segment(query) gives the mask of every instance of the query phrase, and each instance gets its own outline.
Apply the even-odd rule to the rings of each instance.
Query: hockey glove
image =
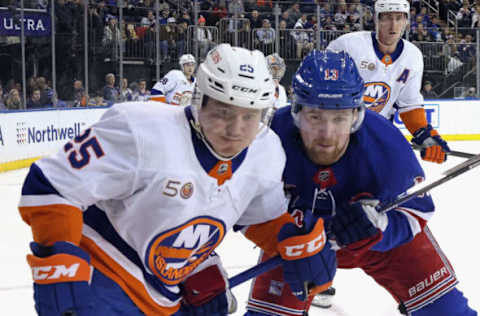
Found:
[[[388,226],[388,218],[386,214],[378,213],[375,207],[380,201],[373,199],[363,199],[355,202],[347,204],[342,207],[337,207],[336,212],[329,225],[329,229],[332,234],[331,238],[334,239],[339,246],[344,247],[352,251],[367,251],[382,239],[382,231]]]
[[[174,316],[198,316],[203,315],[222,316],[236,312],[237,304],[235,298],[228,288],[224,277],[218,265],[212,265],[191,276],[183,282],[182,287],[184,300],[180,309]]]
[[[422,147],[421,154],[422,159],[431,162],[442,163],[447,160],[447,155],[450,150],[447,144],[440,136],[436,130],[432,128],[432,127],[429,123],[426,127],[418,129],[413,135],[412,142]]]
[[[48,315],[52,315],[65,316],[69,315],[82,316],[94,316],[94,310],[93,297],[88,282],[90,278],[90,268],[89,264],[90,258],[88,254],[80,248],[68,242],[56,242],[53,246],[49,247],[43,246],[33,241],[30,245],[33,255],[27,255],[27,260],[32,270],[32,275],[34,282],[34,293],[35,307],[39,316]]]
[[[278,235],[278,250],[283,260],[283,267],[284,279],[289,285],[293,294],[300,300],[305,301],[308,296],[326,290],[332,283],[336,270],[336,257],[335,252],[331,250],[330,245],[327,241],[322,218],[316,219],[312,212],[305,212],[303,227],[301,228],[292,223],[285,224],[281,229]]]

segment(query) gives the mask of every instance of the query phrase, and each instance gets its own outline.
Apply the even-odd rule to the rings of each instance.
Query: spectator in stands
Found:
[[[294,39],[287,28],[287,23],[284,19],[279,22],[279,35],[280,51],[280,55],[286,58],[293,58],[295,55],[296,44]]]
[[[37,88],[32,91],[31,96],[28,100],[27,103],[27,109],[40,108],[44,107],[40,100],[41,98],[41,93],[40,89]]]
[[[364,30],[374,30],[374,24],[373,13],[370,11],[372,10],[366,10],[365,9],[364,14],[361,19],[361,23]]]
[[[297,24],[291,34],[295,41],[296,47],[296,55],[297,59],[301,59],[305,56],[312,50],[314,45],[311,41],[309,34],[304,30],[300,24]]]
[[[150,26],[155,24],[155,15],[153,10],[148,10],[147,15],[147,16],[142,18],[141,20],[141,24],[144,26]]]
[[[474,12],[472,16],[472,23],[471,28],[480,28],[480,4],[477,4],[475,7]]]
[[[471,27],[472,23],[472,17],[473,19],[472,11],[470,8],[469,2],[468,1],[464,1],[462,6],[457,13],[456,18],[458,25],[458,27],[463,27],[467,28]]]
[[[38,77],[36,81],[37,85],[41,92],[41,100],[40,102],[44,105],[50,105],[50,106],[54,105],[54,103],[52,98],[53,94],[53,90],[49,87],[45,78],[46,77]]]
[[[234,17],[240,17],[244,14],[245,10],[243,2],[243,0],[231,0],[228,6],[228,12]]]
[[[338,4],[335,10],[334,18],[334,22],[338,30],[339,29],[343,29],[344,25],[346,24],[347,16],[346,9],[346,5],[344,4]]]
[[[258,29],[257,30],[255,34],[256,34],[255,44],[256,48],[260,50],[266,55],[273,53],[274,44],[275,40],[275,31],[271,26],[270,22],[268,19],[264,19],[263,22],[262,28]]]
[[[185,22],[187,23],[187,28],[189,25],[193,25],[192,19],[188,11],[189,10],[184,10],[183,9],[182,14],[180,18],[180,21],[177,21],[178,23]]]
[[[280,20],[286,21],[284,22],[287,24],[287,28],[293,28],[294,26],[294,24],[290,25],[288,25],[289,17],[289,12],[290,11],[287,10],[283,11],[280,17]]]
[[[200,12],[206,20],[206,25],[211,26],[215,25],[214,24],[214,21],[215,19],[212,14],[215,6],[215,1],[213,0],[205,0],[202,2],[200,2]]]
[[[331,16],[328,16],[323,24],[322,28],[326,30],[337,30],[337,28]]]
[[[254,29],[256,29],[261,28],[263,23],[259,15],[259,13],[257,10],[253,10],[249,16],[248,18],[250,21],[250,26]]]
[[[5,105],[4,97],[4,93],[3,88],[1,82],[0,83],[0,110],[5,110],[7,109]]]
[[[215,43],[214,43],[212,34],[209,28],[204,26],[206,21],[204,17],[200,16],[198,20],[198,27],[196,30],[196,38],[198,46],[200,60],[203,60],[209,50],[215,46]]]
[[[416,41],[422,42],[424,41],[429,42],[433,42],[434,41],[430,34],[424,26],[423,24],[419,24],[417,29],[415,33],[413,35],[413,40]]]
[[[120,86],[119,93],[118,102],[123,102],[132,101],[133,99],[133,94],[132,90],[128,87],[128,79],[126,78],[122,78],[120,82]]]
[[[10,90],[7,96],[5,101],[5,105],[8,110],[17,110],[22,109],[22,103],[23,103],[18,90],[14,88]]]
[[[475,99],[477,96],[475,87],[469,87],[469,88],[465,90],[465,94],[462,96],[466,99]]]
[[[300,17],[296,22],[294,26],[295,29],[297,25],[301,25],[302,28],[306,29],[307,27],[306,28],[307,20],[307,14],[303,13]]]
[[[460,4],[455,0],[441,0],[443,1],[439,1],[439,14],[440,18],[444,21],[447,21],[448,17],[448,11],[450,11],[457,12],[461,6],[461,2]]]
[[[474,44],[472,42],[472,35],[468,34],[466,34],[464,39],[458,46],[459,57],[462,62],[465,63],[473,63],[475,59],[476,55],[476,48]]]
[[[120,30],[118,26],[118,22],[116,17],[112,16],[108,19],[108,24],[104,27],[104,31],[102,41],[102,45],[106,53],[105,61],[107,62],[112,60],[116,60],[119,55],[119,51],[120,45],[122,39]]]
[[[228,16],[228,12],[226,6],[226,4],[224,0],[220,0],[218,4],[214,6],[214,8],[212,14],[212,15],[215,25],[222,19],[227,17]]]
[[[83,107],[87,105],[87,98],[85,90],[83,86],[83,82],[80,80],[75,80],[73,84],[73,106],[76,107]]]
[[[146,80],[144,79],[140,79],[138,85],[138,89],[136,93],[134,93],[133,97],[133,101],[148,101],[150,96],[150,91],[146,89],[147,85]]]
[[[186,39],[187,41],[187,34],[188,26],[187,22],[183,20],[177,26],[175,34],[175,40],[176,44],[177,56],[181,56],[184,54]]]
[[[89,99],[88,105],[89,107],[104,106],[113,105],[110,103],[105,101],[103,96],[103,92],[100,90],[96,92],[94,97]]]
[[[300,7],[299,3],[293,3],[287,11],[289,12],[289,17],[287,21],[287,25],[295,25],[295,24],[298,20],[302,14],[300,11]]]
[[[258,10],[264,14],[269,14],[267,13],[272,12],[273,7],[272,0],[257,0],[256,2],[256,6]]]
[[[178,59],[177,56],[172,56],[170,52],[176,52],[177,47],[176,40],[176,34],[177,30],[176,19],[173,17],[171,17],[167,19],[167,24],[165,28],[166,29],[167,39],[167,57],[166,59],[169,63],[171,60],[175,60]]]
[[[161,12],[160,18],[159,21],[160,25],[166,25],[168,21],[167,22],[168,17],[169,19],[170,13],[169,9],[163,9]]]
[[[103,89],[103,95],[102,93],[103,98],[105,101],[109,101],[113,103],[117,102],[119,96],[119,92],[115,86],[115,75],[112,73],[108,73],[105,77],[105,82],[106,84]]]
[[[425,81],[422,88],[421,93],[425,99],[434,99],[438,98],[438,94],[433,90],[432,83],[429,81]]]

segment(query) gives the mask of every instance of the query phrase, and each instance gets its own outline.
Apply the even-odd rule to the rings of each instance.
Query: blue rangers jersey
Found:
[[[271,128],[280,136],[288,160],[283,175],[286,189],[291,197],[290,208],[312,209],[328,221],[334,209],[362,194],[368,194],[384,203],[393,201],[415,184],[424,180],[424,172],[404,136],[387,120],[373,111],[366,111],[365,119],[361,128],[352,135],[347,150],[340,160],[329,166],[319,166],[310,161],[303,148],[300,134],[290,113],[290,106],[278,110],[273,119]],[[388,226],[383,228],[383,240],[374,246],[372,250],[385,251],[407,242],[420,232],[433,213],[434,205],[429,195],[414,198],[388,213]]]

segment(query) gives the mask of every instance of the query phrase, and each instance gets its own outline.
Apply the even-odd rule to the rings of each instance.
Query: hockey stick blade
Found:
[[[465,158],[469,159],[474,157],[477,155],[473,154],[464,152],[456,151],[450,151],[446,154],[448,155],[456,157]],[[411,145],[414,150],[421,151],[422,149],[422,147],[416,144],[411,144]]]
[[[456,177],[480,165],[480,154],[479,154],[456,166],[442,173],[445,176],[413,192],[400,197],[396,200],[392,202],[385,205],[380,204],[376,209],[380,212],[387,212],[412,199],[419,195],[423,194],[440,185],[447,182]]]

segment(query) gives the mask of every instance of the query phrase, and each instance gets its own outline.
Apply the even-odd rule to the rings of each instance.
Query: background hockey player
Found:
[[[440,163],[444,162],[449,148],[447,144],[427,121],[425,111],[423,107],[424,99],[420,92],[423,73],[423,57],[421,51],[411,43],[401,38],[409,25],[410,15],[410,6],[408,0],[376,0],[375,5],[375,32],[360,31],[346,34],[331,42],[327,48],[338,51],[345,50],[353,57],[367,88],[364,98],[367,107],[379,113],[388,119],[392,120],[396,110],[409,132],[413,135],[413,142],[423,147],[421,154],[422,159],[433,162]]]
[[[192,95],[195,83],[195,79],[194,75],[196,66],[196,61],[193,55],[189,54],[180,56],[179,63],[181,70],[174,69],[170,71],[158,82],[154,86],[151,91],[151,95],[150,100],[163,102],[174,105],[186,106],[191,104]]]
[[[293,79],[294,99],[291,107],[282,108],[276,112],[272,122],[272,129],[279,135],[287,157],[284,179],[285,185],[291,196],[289,210],[294,218],[300,219],[308,215],[303,210],[310,207],[316,215],[325,219],[329,240],[340,248],[337,253],[338,268],[360,268],[388,291],[399,304],[401,312],[413,316],[474,316],[478,314],[468,307],[466,297],[456,288],[457,280],[453,269],[431,234],[426,224],[434,212],[434,206],[430,195],[417,197],[386,213],[379,213],[375,207],[380,203],[390,203],[423,178],[424,174],[409,144],[396,127],[373,111],[365,111],[362,100],[364,85],[353,60],[345,53],[313,51],[301,64]],[[303,315],[309,307],[309,301],[302,301],[293,295],[287,285],[282,280],[282,273],[280,268],[261,275],[253,282],[246,315]],[[351,284],[361,291],[363,284]]]
[[[285,73],[286,67],[284,60],[276,53],[266,56],[268,67],[276,85],[275,96],[276,94],[276,100],[274,106],[277,109],[281,107],[286,106],[288,103],[286,92],[283,86],[280,82],[283,77]]]
[[[323,222],[310,222],[313,226],[300,230],[286,211],[286,202],[281,177],[285,162],[285,156],[278,137],[265,125],[274,101],[274,85],[262,53],[222,44],[210,52],[199,68],[194,106],[183,108],[150,102],[117,104],[108,110],[97,123],[67,144],[55,156],[43,159],[32,165],[24,183],[19,208],[23,220],[31,226],[34,240],[31,244],[32,253],[26,257],[33,271],[35,307],[39,315],[109,316],[114,315],[223,315],[235,309],[235,302],[227,287],[219,259],[213,252],[233,225],[246,226],[246,236],[265,249],[280,253],[285,260],[286,280],[300,292],[307,281],[321,289],[330,285],[336,266],[335,254],[326,241]],[[315,243],[299,257],[288,249]],[[292,237],[301,232],[301,239]],[[290,273],[299,270],[302,274]]]

